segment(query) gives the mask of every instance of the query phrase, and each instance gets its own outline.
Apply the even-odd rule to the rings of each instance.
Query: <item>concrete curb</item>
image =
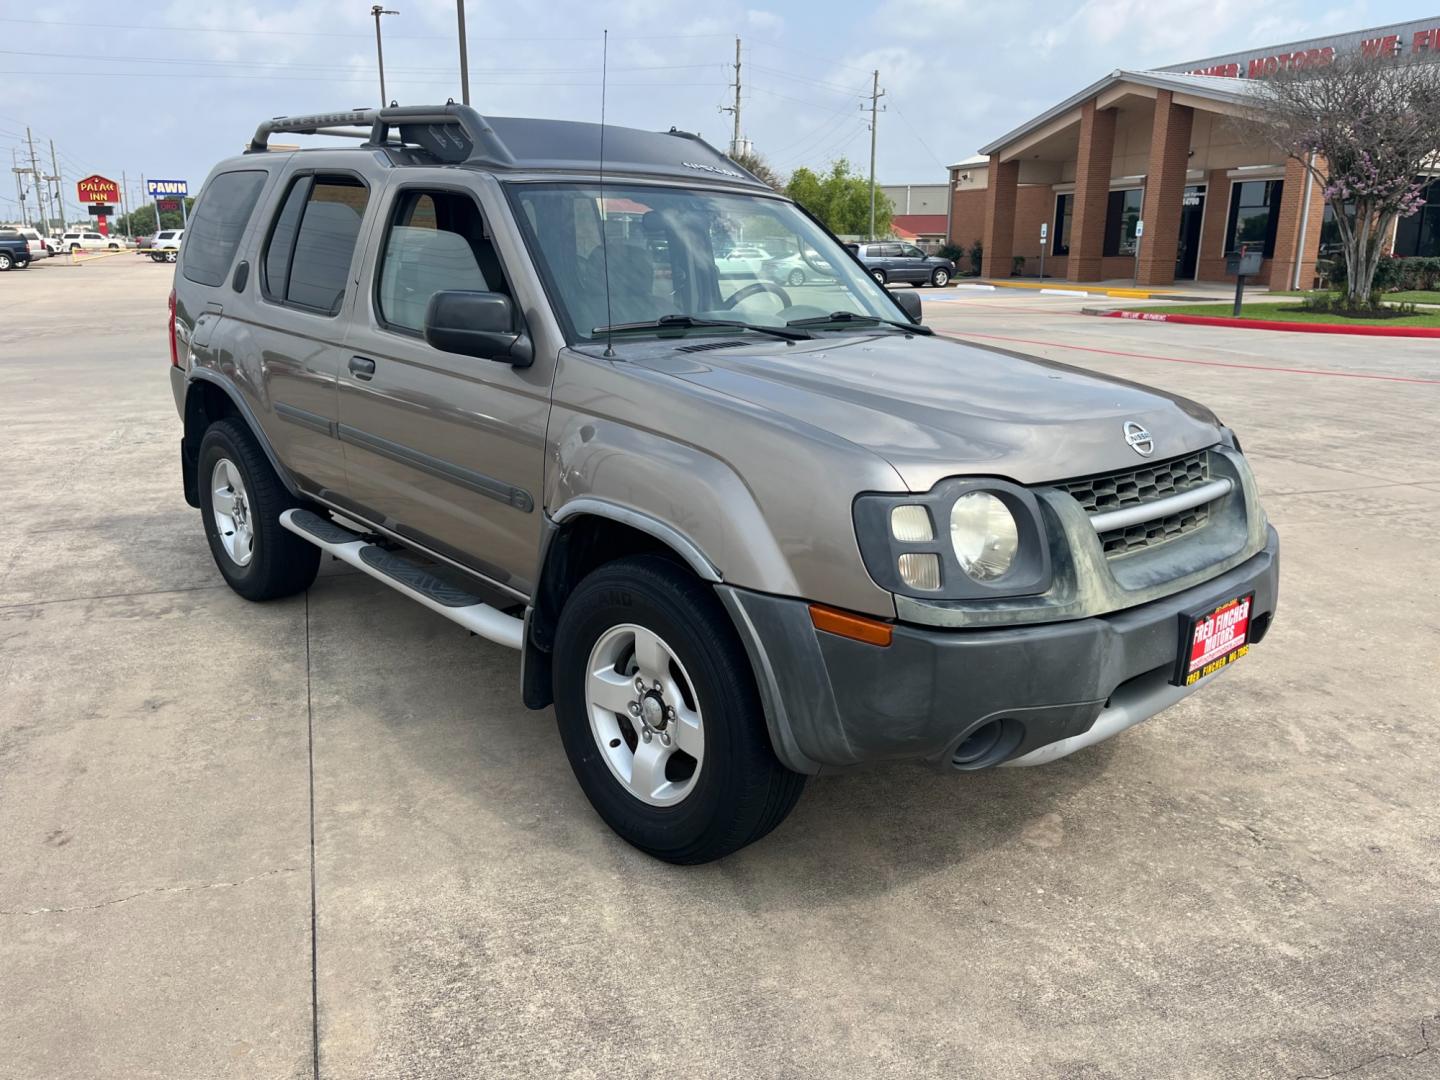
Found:
[[[1440,328],[1412,327],[1360,326],[1344,324],[1312,323],[1164,313],[1158,312],[1082,308],[1082,314],[1149,322],[1167,322],[1187,325],[1218,326],[1242,329],[1384,337],[1440,338]]]

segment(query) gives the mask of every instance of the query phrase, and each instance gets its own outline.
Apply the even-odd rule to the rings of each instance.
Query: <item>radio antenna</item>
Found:
[[[608,27],[603,31],[602,48],[602,84],[599,161],[599,177],[602,261],[604,276],[606,315],[606,347],[602,356],[609,358],[614,356],[611,304],[611,293],[608,263],[608,221],[604,177],[605,116],[608,75]]]

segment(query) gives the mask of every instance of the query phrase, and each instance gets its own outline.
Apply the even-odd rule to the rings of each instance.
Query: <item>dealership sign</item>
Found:
[[[1326,66],[1343,56],[1357,56],[1369,59],[1388,57],[1414,57],[1440,60],[1440,20],[1432,18],[1295,43],[1170,66],[1159,70],[1233,78],[1266,78],[1280,72]]]
[[[148,180],[146,184],[147,192],[151,197],[183,197],[188,195],[188,183],[183,180]]]
[[[116,182],[98,175],[93,175],[77,181],[78,201],[83,204],[113,204],[118,202],[120,197],[119,186]]]

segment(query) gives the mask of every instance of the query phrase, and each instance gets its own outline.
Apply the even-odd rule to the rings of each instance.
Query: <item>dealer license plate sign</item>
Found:
[[[1228,601],[1215,608],[1182,616],[1181,643],[1174,682],[1178,685],[1189,686],[1223,669],[1248,653],[1248,637],[1254,594],[1250,593]]]

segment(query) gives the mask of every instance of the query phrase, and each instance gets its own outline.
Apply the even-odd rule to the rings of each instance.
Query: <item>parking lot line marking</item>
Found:
[[[1414,377],[1272,366],[1147,354],[1060,342],[1029,339],[1001,335],[978,333],[953,334],[936,330],[937,335],[960,341],[971,339],[986,339],[1065,349],[1119,357],[1151,360],[1194,365],[1278,373],[1428,385],[1440,385],[1440,380]]]

